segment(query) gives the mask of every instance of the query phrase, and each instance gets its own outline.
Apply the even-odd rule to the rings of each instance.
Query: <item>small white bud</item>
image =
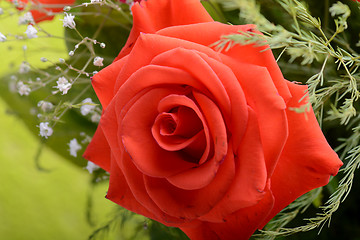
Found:
[[[63,58],[59,58],[59,62],[61,63],[65,63],[65,60]]]
[[[105,48],[106,46],[106,44],[105,43],[101,43],[100,46],[101,48]]]
[[[47,58],[43,57],[42,56],[40,60],[43,62],[47,62],[48,61]]]
[[[70,11],[71,9],[71,7],[70,6],[66,6],[62,9],[65,11]]]
[[[74,51],[70,51],[69,54],[69,56],[73,56],[74,55]]]

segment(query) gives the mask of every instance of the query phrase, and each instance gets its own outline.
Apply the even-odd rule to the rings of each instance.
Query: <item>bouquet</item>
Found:
[[[134,1],[100,0],[83,1],[65,0],[47,0],[29,1],[22,0],[0,2],[0,21],[4,23],[18,20],[19,27],[0,29],[0,46],[23,41],[28,43],[22,47],[23,59],[5,60],[8,65],[12,62],[14,67],[2,70],[0,96],[33,133],[40,138],[42,148],[50,148],[76,166],[87,169],[92,176],[92,186],[105,182],[108,187],[105,198],[118,205],[111,220],[93,232],[89,239],[99,238],[115,223],[129,223],[135,229],[129,239],[138,239],[140,235],[152,239],[272,239],[283,236],[301,236],[300,232],[313,236],[327,224],[349,194],[360,162],[359,153],[358,103],[360,4],[356,1],[338,1],[256,0],[148,0]],[[129,229],[115,225],[115,235],[122,237],[129,235]],[[46,28],[47,23],[53,24],[57,32]],[[44,52],[45,41],[52,49]],[[40,170],[39,153],[35,159]]]

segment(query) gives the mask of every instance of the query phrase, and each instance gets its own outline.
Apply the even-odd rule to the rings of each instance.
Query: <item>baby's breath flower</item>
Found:
[[[338,2],[334,4],[329,8],[329,12],[330,12],[332,17],[336,16],[337,15],[341,15],[345,18],[346,18],[351,15],[350,14],[351,12],[348,6],[349,5],[344,4],[340,2]]]
[[[74,55],[74,51],[70,51],[69,54],[69,56],[73,56]]]
[[[0,31],[0,42],[5,42],[7,39],[5,35],[3,35]]]
[[[88,170],[91,175],[95,170],[96,170],[100,168],[99,166],[90,161],[88,161],[87,166],[84,168]]]
[[[54,106],[51,102],[40,100],[42,101],[39,101],[37,105],[43,112],[47,112],[52,110]]]
[[[37,35],[38,31],[31,25],[28,25],[27,30],[26,29],[25,33],[29,39],[33,38],[37,38],[38,37]]]
[[[69,14],[65,12],[65,14],[64,19],[59,19],[63,21],[63,27],[67,27],[71,29],[75,29],[75,27],[76,25],[74,20],[75,16],[71,14]]]
[[[77,152],[82,148],[80,144],[78,142],[76,138],[72,139],[68,144],[71,157],[72,156],[77,157]]]
[[[86,103],[95,104],[93,103],[91,98],[87,98],[82,101],[82,103],[85,105],[81,106],[80,110],[81,114],[85,116],[86,115],[93,111],[95,108],[95,106],[93,105],[89,105]]]
[[[1,16],[4,12],[2,8],[0,8],[0,14]]]
[[[29,23],[33,24],[34,22],[33,16],[32,16],[31,12],[26,12],[23,16],[19,17],[19,19],[18,24],[20,25],[29,24]]]
[[[19,68],[19,73],[21,74],[25,74],[29,72],[30,71],[30,67],[28,63],[26,62],[22,62]]]
[[[95,57],[93,63],[95,66],[99,66],[99,67],[104,65],[103,62],[104,59],[101,57]]]
[[[96,113],[92,114],[91,119],[92,122],[97,123],[99,122],[101,118],[100,114],[99,114],[95,112]]]
[[[21,96],[26,95],[26,96],[29,95],[29,94],[31,91],[30,87],[22,82],[23,81],[19,81],[17,84],[17,90],[18,92]]]
[[[53,134],[53,129],[49,126],[49,122],[41,122],[39,126],[38,127],[40,128],[40,132],[39,135],[43,137],[47,138]]]
[[[57,83],[57,86],[54,87],[60,90],[58,91],[61,91],[64,96],[65,93],[66,95],[68,91],[71,87],[72,86],[65,77],[60,77],[56,83]]]

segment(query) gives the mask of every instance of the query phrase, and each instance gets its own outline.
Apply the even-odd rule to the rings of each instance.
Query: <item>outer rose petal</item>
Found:
[[[131,10],[133,14],[133,27],[127,42],[115,60],[115,61],[130,53],[131,50],[140,33],[154,33],[161,29],[172,26],[183,25],[205,22],[212,22],[213,20],[206,10],[201,5],[200,1],[186,0],[177,1],[161,0],[155,1],[143,1],[140,3],[135,3]]]
[[[260,228],[260,224],[268,215],[273,206],[274,202],[274,198],[270,190],[267,187],[265,197],[256,205],[251,207],[241,209],[225,218],[223,223],[218,223],[202,222],[201,226],[195,225],[195,227],[188,226],[179,228],[186,233],[191,240],[248,240],[251,236],[255,230]]]
[[[242,87],[249,105],[257,114],[261,136],[267,167],[268,176],[271,177],[283,148],[287,140],[288,134],[287,121],[285,111],[286,105],[284,99],[280,96],[268,70],[264,67],[254,65],[250,65],[236,61],[232,59],[225,58],[223,62],[232,69],[236,76]]]
[[[99,126],[94,135],[84,154],[83,153],[83,157],[96,164],[108,172],[110,172],[110,168],[111,150],[106,138],[105,137],[102,128]]]
[[[115,156],[111,155],[111,166],[109,188],[106,198],[107,198],[116,203],[136,213],[141,214],[150,218],[157,219],[156,216],[140,203],[137,201],[128,185],[123,173],[121,169],[118,165],[115,159]]]
[[[322,133],[312,109],[304,114],[298,113],[288,109],[291,107],[299,107],[309,101],[307,97],[299,103],[299,101],[304,95],[307,90],[307,87],[288,82],[289,88],[293,97],[288,104],[287,114],[289,129],[289,137],[277,165],[271,180],[271,188],[275,197],[275,205],[270,215],[264,222],[264,224],[272,218],[283,208],[303,194],[313,189],[326,185],[329,180],[329,175],[336,175],[342,163],[335,152],[331,149]]]
[[[127,57],[122,58],[124,59],[119,60],[108,66],[93,76],[92,81],[92,85],[96,93],[97,97],[98,97],[103,108],[103,110],[105,110],[110,102],[112,100],[116,93],[115,89],[115,85],[119,71],[119,70],[123,68],[123,66],[127,59]]]
[[[234,34],[239,32],[254,31],[256,25],[228,25],[216,22],[208,22],[204,23],[200,23],[183,26],[174,26],[159,30],[156,34],[177,38],[204,45],[205,46],[211,46],[216,42],[224,35]],[[241,45],[237,44],[227,51],[223,51],[222,54],[230,57],[233,61],[251,64],[266,67],[280,95],[284,98],[285,102],[289,100],[291,96],[280,69],[277,64],[271,51],[270,50],[264,51],[269,46],[256,47],[253,45]],[[211,32],[207,30],[211,28]],[[215,46],[211,47],[215,49]]]

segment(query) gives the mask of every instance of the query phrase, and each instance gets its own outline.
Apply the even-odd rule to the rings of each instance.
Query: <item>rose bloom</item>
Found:
[[[75,0],[34,0],[30,1],[26,0],[18,0],[18,5],[19,3],[18,9],[23,11],[24,7],[25,9],[27,4],[31,4],[31,6],[30,11],[34,19],[35,23],[37,23],[46,20],[51,20],[54,18],[53,13],[62,12],[64,7],[67,6],[74,4]],[[11,0],[9,0],[13,2],[15,1]]]
[[[132,211],[170,226],[178,227],[192,239],[248,239],[256,229],[260,229],[282,209],[301,195],[313,189],[327,184],[331,175],[335,175],[342,164],[335,152],[329,146],[320,129],[312,110],[305,113],[298,113],[290,109],[300,107],[308,102],[308,97],[304,97],[308,87],[285,80],[270,50],[263,51],[269,46],[235,45],[230,50],[220,52],[209,46],[225,35],[245,31],[254,31],[254,25],[233,26],[214,22],[198,0],[150,0],[137,3],[132,7],[134,22],[128,41],[113,63],[95,75],[91,81],[104,110],[99,126],[83,157],[111,173],[107,198]]]

